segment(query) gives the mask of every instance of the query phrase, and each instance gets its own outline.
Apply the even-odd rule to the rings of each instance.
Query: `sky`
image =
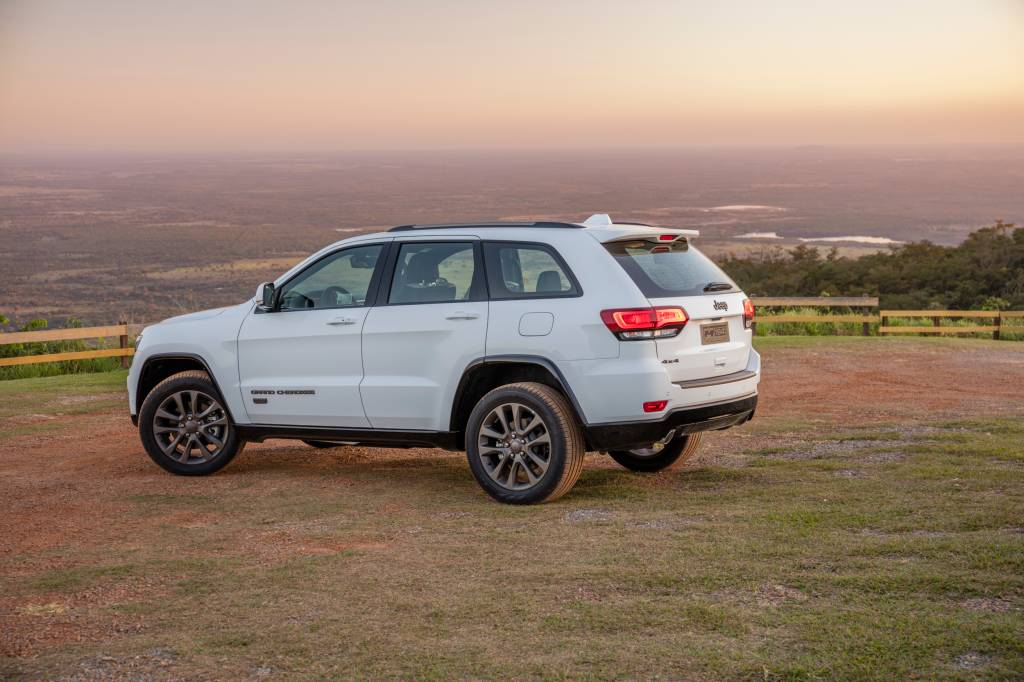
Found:
[[[243,0],[0,0],[0,152],[241,151],[521,148],[582,148],[839,144],[1024,144],[1024,0],[674,0],[559,1]]]

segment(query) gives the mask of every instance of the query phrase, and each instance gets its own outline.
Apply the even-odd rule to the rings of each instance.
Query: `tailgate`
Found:
[[[673,382],[715,377],[745,370],[749,358],[751,333],[745,328],[743,317],[744,294],[721,269],[682,236],[672,233],[653,237],[643,232],[635,238],[620,238],[604,243],[606,250],[629,275],[653,306],[678,306],[685,310],[688,320],[677,336],[655,340],[658,355]]]
[[[750,347],[750,332],[744,328],[743,315],[743,301],[745,297],[742,293],[649,299],[654,306],[682,306],[690,319],[676,337],[655,340],[659,357],[673,382],[713,377],[743,371],[748,363]]]

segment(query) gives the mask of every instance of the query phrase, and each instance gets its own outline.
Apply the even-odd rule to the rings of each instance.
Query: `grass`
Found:
[[[0,382],[0,419],[23,414],[42,411],[60,401],[68,403],[59,410],[64,414],[96,411],[102,407],[96,403],[115,399],[109,394],[124,391],[127,374],[126,370],[118,369],[114,371],[79,375],[65,375],[37,378],[14,379]],[[80,403],[75,399],[83,399]],[[122,399],[119,394],[116,399]]]
[[[551,679],[1019,679],[1024,677],[1024,423],[1019,417],[940,419],[903,432],[889,427],[827,429],[809,422],[762,415],[747,428],[761,437],[783,430],[788,438],[740,451],[729,462],[641,477],[611,466],[594,454],[573,493],[558,503],[522,509],[490,503],[477,490],[461,457],[394,452],[369,461],[349,462],[340,451],[293,450],[279,455],[247,451],[224,473],[207,480],[136,474],[91,500],[127,530],[90,543],[56,549],[65,566],[41,551],[1,560],[2,593],[30,608],[23,617],[35,623],[113,624],[109,631],[53,646],[35,657],[0,659],[0,674],[52,677],[93,664],[98,676],[234,679],[269,675],[298,678]],[[0,405],[24,401],[39,407],[62,395],[110,392],[124,377],[85,375],[0,384]],[[757,338],[760,350],[827,347],[836,338]],[[957,348],[995,342],[928,337],[914,343]],[[849,337],[838,343],[901,344],[904,340]]]
[[[124,392],[127,370],[118,369],[112,371],[19,379],[0,381],[0,439],[52,432],[64,428],[60,417],[108,410],[125,402]]]
[[[469,494],[470,480],[457,483],[459,503],[426,492],[451,483],[452,462],[393,478],[393,493],[324,495],[307,500],[229,492],[211,525],[188,532],[170,525],[141,551],[118,548],[85,558],[86,565],[15,583],[15,593],[60,603],[60,592],[100,588],[130,576],[144,576],[170,589],[124,608],[149,622],[142,632],[103,644],[114,658],[167,649],[189,670],[219,676],[227,659],[239,673],[261,667],[306,677],[340,676],[453,678],[708,677],[719,679],[925,679],[973,677],[965,661],[983,660],[985,677],[1024,676],[1024,627],[1020,611],[988,612],[969,605],[981,598],[1022,605],[1024,590],[1024,425],[1008,419],[971,423],[975,438],[965,445],[958,432],[898,443],[899,460],[873,461],[854,450],[825,459],[769,459],[772,465],[682,471],[645,479],[610,468],[589,471],[567,503],[523,510],[489,504]],[[258,548],[240,548],[230,539],[266,523],[270,538],[285,528],[305,528],[311,520],[317,528],[302,532],[301,546],[320,544],[338,549],[308,557],[297,551],[261,560]],[[130,515],[209,508],[209,500],[189,496],[126,496]],[[184,549],[200,557],[194,566],[166,560]],[[354,476],[366,485],[382,473],[372,465]],[[862,472],[857,478],[836,477],[837,469]],[[223,562],[201,563],[228,548]]]
[[[1018,346],[1007,344],[987,338],[904,336],[869,337],[857,336],[816,336],[812,335],[802,336],[759,336],[754,336],[754,346],[758,349],[795,349],[818,348],[822,349],[837,348],[854,348],[858,345],[868,348],[876,349],[888,346],[895,348],[905,347],[910,344],[924,348],[972,350],[976,349],[997,348],[1002,350],[1019,348]]]

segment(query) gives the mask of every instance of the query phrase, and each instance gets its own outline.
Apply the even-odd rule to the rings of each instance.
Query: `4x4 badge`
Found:
[[[713,309],[718,310],[724,311],[728,310],[728,303],[725,301],[713,301]]]

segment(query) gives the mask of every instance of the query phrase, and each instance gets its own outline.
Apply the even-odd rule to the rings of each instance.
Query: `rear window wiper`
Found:
[[[711,282],[704,286],[703,291],[706,292],[722,291],[732,289],[733,287],[732,283],[722,282]]]

